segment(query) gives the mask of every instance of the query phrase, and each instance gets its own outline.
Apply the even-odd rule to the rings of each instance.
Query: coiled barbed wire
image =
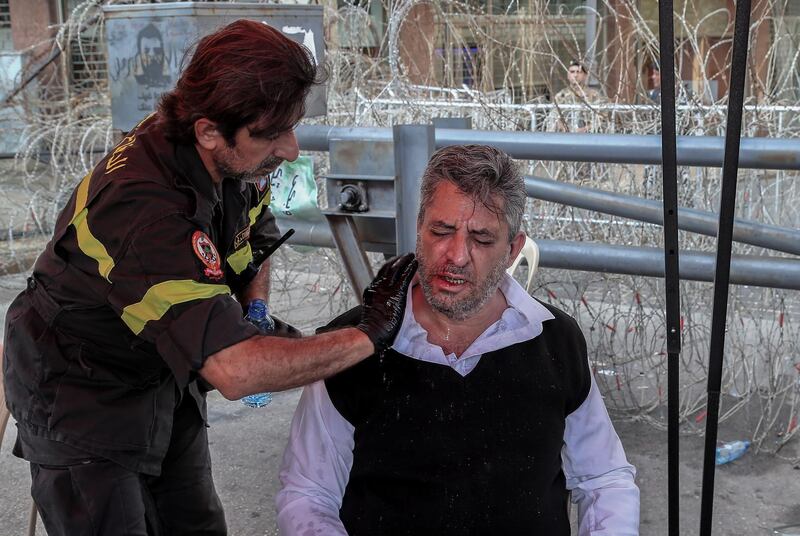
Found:
[[[474,129],[552,131],[555,117],[570,126],[582,121],[596,132],[658,134],[660,127],[660,106],[648,99],[644,67],[658,62],[657,22],[631,2],[598,1],[597,11],[571,2],[499,2],[403,0],[399,2],[362,1],[325,3],[325,31],[329,72],[327,117],[309,120],[336,125],[388,126],[398,123],[430,122],[435,117],[470,117]],[[26,125],[13,174],[3,182],[6,254],[19,264],[47,238],[56,215],[72,188],[114,141],[106,81],[100,72],[92,83],[64,80],[72,56],[61,54],[61,69],[49,69],[12,104]],[[621,415],[665,427],[666,357],[663,281],[654,278],[540,269],[534,295],[564,309],[578,319],[587,337],[592,368],[610,409]],[[721,419],[743,418],[757,446],[775,452],[797,435],[797,417],[800,401],[800,355],[798,347],[800,300],[796,291],[733,285],[730,294]],[[755,53],[751,54],[743,135],[788,138],[800,135],[800,49],[797,42],[800,18],[789,14],[787,0],[769,0],[754,12],[751,25]],[[678,86],[677,124],[681,135],[723,135],[726,97],[711,90],[729,70],[731,12],[717,9],[704,12],[700,1],[683,2],[675,20],[678,72],[693,71],[693,83]],[[635,246],[662,247],[662,228],[596,212],[530,199],[524,223],[528,236]],[[712,285],[705,282],[682,281],[682,333],[680,410],[684,432],[703,433]],[[322,320],[355,303],[334,250],[317,250],[314,262],[289,249],[275,256],[273,293],[293,304],[312,304]],[[800,225],[800,195],[796,171],[740,170],[737,216],[794,229]],[[530,174],[655,200],[661,199],[661,175],[656,166],[533,161],[523,163]],[[99,1],[80,2],[57,31],[53,44],[81,59],[103,49]],[[720,170],[682,166],[679,170],[679,204],[715,213],[719,198]],[[550,98],[566,84],[566,70],[571,58],[587,61],[590,76],[608,96],[602,101],[555,107]],[[681,250],[715,252],[715,238],[681,231]],[[749,245],[734,244],[734,254],[784,256]],[[407,65],[409,39],[422,51],[415,66]],[[585,43],[586,19],[595,20],[595,43]],[[315,154],[318,176],[326,172],[327,154]],[[408,18],[412,12],[430,17],[423,27]],[[619,74],[632,66],[633,79]],[[324,199],[324,183],[320,180],[319,199]],[[370,15],[385,12],[385,21]],[[383,258],[370,255],[376,265]]]

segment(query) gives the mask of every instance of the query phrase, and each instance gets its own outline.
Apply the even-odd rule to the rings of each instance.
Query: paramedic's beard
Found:
[[[258,183],[263,179],[273,172],[283,163],[283,159],[275,156],[269,156],[260,163],[253,169],[243,171],[234,169],[234,166],[228,161],[214,157],[214,161],[218,171],[222,177],[241,181],[249,183]]]

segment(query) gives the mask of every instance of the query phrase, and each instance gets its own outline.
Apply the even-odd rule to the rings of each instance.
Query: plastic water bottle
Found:
[[[744,440],[745,441],[738,440],[732,442],[726,443],[716,449],[716,465],[722,465],[737,459],[743,455],[750,445],[750,441]]]
[[[244,317],[257,327],[264,333],[268,333],[274,329],[274,322],[269,315],[269,309],[265,301],[260,299],[255,299],[249,303],[247,315]],[[241,400],[243,404],[249,407],[258,408],[268,405],[272,400],[272,394],[267,392],[244,396]]]

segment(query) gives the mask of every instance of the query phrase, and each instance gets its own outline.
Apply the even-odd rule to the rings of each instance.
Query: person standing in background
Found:
[[[556,108],[548,114],[548,130],[554,130],[560,132],[574,132],[581,133],[601,131],[606,122],[605,113],[592,109],[592,104],[602,104],[607,101],[600,91],[587,85],[588,74],[584,65],[576,60],[572,60],[568,68],[567,75],[568,85],[557,93],[553,99]],[[564,105],[570,105],[570,108],[559,109]],[[580,105],[582,109],[574,109],[576,105]]]

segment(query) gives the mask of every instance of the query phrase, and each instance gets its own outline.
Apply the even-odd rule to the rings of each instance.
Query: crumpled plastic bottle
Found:
[[[273,320],[269,314],[269,308],[265,301],[260,299],[255,299],[248,304],[248,311],[245,318],[266,334],[274,330],[275,325]],[[272,400],[272,393],[268,392],[264,392],[245,396],[241,400],[244,405],[254,408],[259,408],[267,406]]]
[[[745,441],[739,440],[726,443],[716,449],[716,465],[723,465],[739,458],[746,452],[750,445],[750,441],[744,440]]]

